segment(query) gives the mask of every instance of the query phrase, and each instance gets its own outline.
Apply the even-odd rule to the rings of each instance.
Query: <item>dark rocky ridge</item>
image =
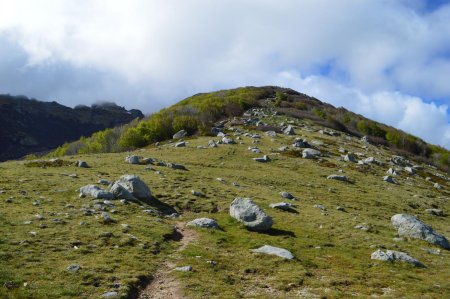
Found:
[[[0,95],[0,161],[19,158],[28,154],[48,151],[64,143],[76,140],[83,136],[88,136],[97,131],[123,124],[128,123],[134,119],[144,117],[141,111],[133,109],[128,111],[124,108],[111,103],[96,104],[91,106],[79,106],[72,108],[61,105],[56,102],[43,102],[21,96]]]

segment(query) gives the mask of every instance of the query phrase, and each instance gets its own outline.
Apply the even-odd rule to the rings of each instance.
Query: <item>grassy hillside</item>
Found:
[[[186,130],[190,134],[211,135],[211,129],[217,121],[228,118],[241,115],[246,110],[252,107],[272,107],[279,113],[290,117],[310,120],[316,124],[344,132],[358,137],[367,136],[372,143],[387,146],[402,155],[410,156],[425,162],[434,164],[446,171],[450,171],[450,154],[448,150],[438,146],[431,145],[416,137],[391,127],[373,121],[342,108],[337,108],[313,98],[290,89],[270,86],[266,87],[247,87],[200,94],[187,98],[172,106],[157,113],[150,115],[147,119],[124,126],[99,132],[88,138],[83,138],[76,142],[63,145],[53,152],[51,156],[60,156],[83,153],[118,152],[142,147],[160,141],[171,139],[173,134],[182,129]]]
[[[436,246],[414,239],[398,239],[390,221],[392,214],[403,213],[414,215],[448,238],[450,234],[449,217],[432,215],[424,210],[431,208],[442,209],[445,215],[450,209],[449,177],[444,173],[420,161],[413,162],[422,166],[415,175],[402,171],[395,178],[399,184],[390,184],[382,181],[387,169],[394,166],[389,161],[394,153],[386,147],[369,144],[350,134],[332,136],[318,132],[325,127],[316,124],[318,120],[292,118],[267,108],[258,117],[267,124],[266,128],[278,127],[281,122],[294,125],[297,135],[269,137],[251,125],[226,124],[226,130],[238,143],[234,145],[221,144],[216,148],[203,148],[211,137],[198,136],[187,139],[187,147],[174,147],[174,143],[164,142],[158,147],[152,145],[130,153],[184,165],[188,170],[178,170],[156,165],[131,165],[123,162],[128,153],[84,154],[65,157],[58,167],[45,166],[42,162],[8,162],[0,164],[0,298],[97,298],[109,291],[117,291],[120,298],[136,298],[140,284],[145,285],[167,259],[175,266],[192,265],[193,271],[169,273],[180,283],[182,293],[189,298],[363,298],[370,297],[397,298],[444,298],[450,296],[450,252],[440,249],[439,254],[432,254],[423,249],[439,250]],[[150,187],[155,198],[172,207],[182,216],[173,219],[162,213],[145,213],[147,209],[162,210],[162,205],[113,202],[114,207],[89,198],[79,198],[76,189],[87,184],[94,184],[100,179],[114,180],[124,174],[138,174]],[[250,197],[274,219],[274,228],[266,233],[248,231],[228,214],[229,205],[235,197]],[[193,229],[198,236],[178,252],[180,239],[173,230],[173,225],[181,226],[188,221],[201,217],[215,218],[219,224],[220,230]],[[378,248],[404,251],[425,264],[428,268],[418,268],[405,263],[393,263],[371,260],[370,255]],[[305,138],[325,155],[319,159],[303,159],[291,145],[296,137]],[[290,261],[267,255],[255,254],[250,250],[266,244],[284,248],[292,252],[296,259]],[[286,190],[299,199],[293,212],[270,209],[269,204],[286,201],[279,195]],[[340,147],[359,154],[358,159],[372,157],[384,163],[362,165],[341,160]],[[198,99],[218,96],[208,94],[195,96],[167,110],[201,106],[204,101]],[[342,182],[326,179],[329,174],[339,174],[339,169],[351,182]],[[267,154],[273,161],[260,164],[251,159]],[[78,168],[70,163],[78,160],[87,161],[91,168]],[[101,210],[106,210],[115,222],[103,223]],[[70,272],[66,268],[74,263],[82,267],[78,272]],[[231,103],[241,103],[249,104],[249,99],[238,96]],[[282,98],[276,106],[298,105]],[[248,146],[256,146],[263,152],[257,155],[248,150]],[[291,149],[282,153],[277,149],[285,144]],[[252,138],[244,133],[259,133],[262,138]],[[366,232],[354,227],[361,224],[369,228]],[[192,195],[191,190],[203,192],[203,197]],[[434,181],[440,183],[444,189],[433,188]],[[325,206],[326,210],[317,209],[318,204]],[[311,105],[321,104],[312,99]],[[130,224],[128,230],[122,224]],[[338,205],[346,211],[337,210]]]

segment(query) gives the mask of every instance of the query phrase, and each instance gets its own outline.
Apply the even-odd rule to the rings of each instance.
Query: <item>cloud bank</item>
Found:
[[[104,1],[70,0],[53,1],[49,0],[21,1],[0,0],[0,93],[23,94],[42,99],[57,100],[67,105],[86,104],[101,100],[108,100],[149,112],[155,111],[193,93],[249,85],[283,85],[314,96],[338,106],[342,106],[371,118],[400,128],[431,142],[450,148],[450,118],[447,106],[450,102],[450,22],[450,6],[447,1],[321,0],[312,1],[226,0],[209,1],[205,0]]]

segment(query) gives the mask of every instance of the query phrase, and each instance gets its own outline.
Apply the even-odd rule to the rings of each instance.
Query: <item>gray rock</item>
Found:
[[[278,256],[279,257],[290,260],[294,258],[293,254],[289,251],[285,249],[268,245],[265,245],[261,247],[256,249],[253,249],[252,252],[256,253],[260,253]]]
[[[416,172],[416,170],[414,168],[407,166],[408,167],[404,167],[405,172],[407,172],[409,174],[415,174]]]
[[[326,178],[328,179],[342,181],[347,182],[348,180],[348,178],[346,176],[342,175],[330,175]]]
[[[195,196],[202,197],[206,196],[203,194],[205,193],[203,193],[199,191],[193,190],[191,190],[191,194]]]
[[[434,188],[441,190],[445,188],[444,187],[438,183],[435,183],[434,186]]]
[[[236,144],[236,142],[231,138],[224,136],[226,137],[223,137],[221,141],[222,141],[223,144]]]
[[[317,150],[311,148],[307,148],[302,151],[302,157],[306,159],[313,159],[319,157],[321,154],[321,152]]]
[[[436,209],[432,208],[434,209],[426,209],[425,211],[430,214],[436,216],[444,216],[444,213],[442,209]]]
[[[268,136],[274,138],[272,137],[277,137],[277,133],[274,131],[267,131],[265,134]]]
[[[396,165],[398,165],[404,167],[411,166],[410,162],[408,160],[401,156],[393,156],[391,159],[392,162]]]
[[[433,231],[431,227],[425,224],[413,216],[404,214],[397,214],[391,217],[391,221],[395,229],[397,229],[399,235],[423,240],[435,245],[437,245],[449,250],[450,250],[450,244],[448,240],[443,236]]]
[[[87,162],[79,160],[78,162],[77,160],[77,167],[84,168],[89,168],[89,164],[88,166]]]
[[[134,155],[130,155],[125,158],[125,161],[130,164],[140,164],[140,159],[141,157]]]
[[[354,154],[353,153],[349,153],[347,154],[343,157],[344,159],[344,161],[349,162],[357,163],[357,160]]]
[[[266,155],[262,156],[264,157],[253,158],[254,161],[259,162],[269,162],[272,160]]]
[[[265,214],[263,210],[258,206],[249,198],[235,198],[231,204],[229,212],[231,216],[239,221],[245,225],[249,230],[260,231],[266,231],[270,229],[273,223],[273,221],[271,217]]]
[[[357,225],[353,228],[358,229],[364,231],[371,232],[373,231],[373,227],[372,226],[365,223],[364,223]]]
[[[292,146],[294,147],[301,148],[309,148],[310,146],[310,144],[305,140],[301,138],[296,138]]]
[[[111,184],[111,182],[107,180],[103,179],[100,179],[97,183],[102,185],[106,185],[107,186]]]
[[[76,272],[80,270],[81,268],[81,266],[77,264],[71,264],[73,265],[69,265],[67,268],[67,271],[72,272]]]
[[[114,195],[110,192],[106,191],[95,185],[88,185],[84,186],[79,189],[80,193],[80,197],[90,196],[97,199],[114,199]]]
[[[208,146],[212,148],[218,147],[217,146],[217,145],[215,141],[213,140],[209,140],[208,142]]]
[[[183,130],[181,130],[179,131],[173,135],[173,139],[179,139],[187,136],[187,131]]]
[[[385,252],[379,249],[371,254],[371,259],[385,261],[391,262],[398,261],[404,262],[412,264],[417,267],[426,267],[424,264],[405,253],[403,252],[388,250]]]
[[[289,150],[289,147],[287,146],[282,146],[278,148],[279,151],[284,152]]]
[[[391,168],[390,168],[385,172],[389,175],[397,176],[398,174],[398,173],[395,169]]]
[[[393,177],[389,175],[388,176],[384,176],[383,179],[383,181],[390,183],[395,184],[397,183]]]
[[[119,180],[115,182],[123,187],[132,194],[135,198],[140,199],[150,199],[151,197],[151,193],[150,189],[138,176],[134,175],[122,175]]]
[[[219,227],[217,222],[213,219],[207,218],[197,218],[199,219],[195,219],[187,223],[187,226],[192,226],[205,228],[216,229]]]
[[[315,204],[314,207],[320,209],[322,211],[326,211],[327,210],[325,206],[321,204]]]
[[[286,135],[295,135],[295,133],[294,128],[290,125],[288,125],[287,128],[286,127],[283,131],[283,133]]]
[[[104,223],[111,223],[112,221],[111,217],[110,216],[107,212],[102,212],[102,214],[101,212]]]
[[[118,292],[114,291],[109,291],[111,292],[106,292],[101,295],[102,298],[114,298],[118,297]]]
[[[115,182],[110,189],[110,192],[118,199],[122,199],[136,201],[137,199],[137,198],[133,196],[131,192],[118,182]]]
[[[187,272],[192,271],[192,266],[188,265],[189,266],[178,267],[173,270],[177,271],[182,272]]]
[[[186,146],[186,142],[182,141],[183,142],[177,142],[175,145],[175,147],[185,147]]]
[[[282,202],[278,203],[270,204],[270,207],[273,208],[287,211],[295,207],[295,205],[293,204],[288,203],[284,202]]]
[[[280,195],[284,198],[293,200],[296,198],[288,192],[284,191],[283,191],[279,193],[281,194]]]
[[[347,212],[347,211],[344,207],[340,206],[338,206],[337,205],[336,210],[343,212]]]

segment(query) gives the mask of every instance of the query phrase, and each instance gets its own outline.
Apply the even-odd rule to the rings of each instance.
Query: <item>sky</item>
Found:
[[[450,148],[450,0],[213,0],[0,0],[0,93],[26,96],[46,101],[55,101],[71,107],[81,104],[89,105],[101,101],[112,101],[128,109],[137,108],[146,113],[155,112],[195,93],[247,86],[276,85],[293,89],[411,133],[429,142]]]

